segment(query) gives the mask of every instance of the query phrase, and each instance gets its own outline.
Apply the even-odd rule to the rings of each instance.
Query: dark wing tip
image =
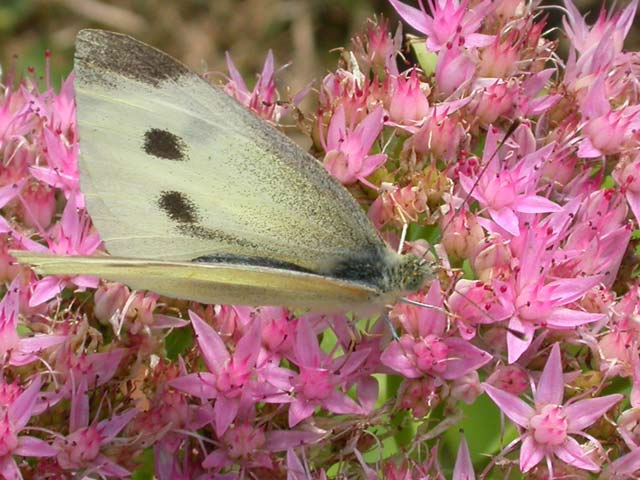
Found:
[[[122,76],[141,83],[156,86],[165,81],[176,81],[183,76],[192,74],[186,66],[172,57],[153,47],[124,34],[109,31],[93,29],[83,29],[76,35],[76,49],[74,61],[76,73],[80,81],[96,82],[102,79],[101,83],[110,83],[114,75]]]

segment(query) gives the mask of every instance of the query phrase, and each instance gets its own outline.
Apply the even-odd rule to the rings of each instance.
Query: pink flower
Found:
[[[446,334],[446,318],[443,312],[402,304],[396,307],[396,316],[406,332],[398,341],[393,341],[382,354],[381,361],[386,366],[408,378],[420,378],[427,375],[446,380],[453,380],[481,367],[491,360],[491,355],[481,350],[464,340]],[[427,295],[419,301],[439,308],[443,308],[443,299],[441,295],[439,282],[434,280]]]
[[[42,383],[39,376],[33,382],[6,407],[0,405],[0,474],[7,479],[20,479],[22,475],[13,455],[32,457],[50,457],[56,455],[57,450],[41,439],[24,435],[20,435],[21,431],[28,429],[27,424],[33,413]]]
[[[603,315],[565,306],[579,300],[590,290],[600,283],[601,275],[573,278],[547,279],[546,270],[550,268],[552,260],[548,256],[548,246],[552,244],[549,232],[545,227],[531,227],[518,240],[524,248],[515,255],[520,259],[519,270],[507,281],[494,281],[495,287],[500,296],[500,301],[504,308],[511,310],[511,315],[508,321],[507,341],[509,363],[515,362],[532,343],[535,331],[541,328],[564,330],[572,329],[579,325],[590,323],[603,319]]]
[[[381,106],[372,111],[356,128],[347,128],[344,108],[340,106],[334,113],[330,123],[326,138],[322,140],[325,151],[324,165],[328,172],[334,176],[343,184],[347,185],[363,179],[371,174],[381,166],[386,160],[387,156],[383,153],[371,155],[368,154],[383,128],[383,122],[384,112]]]
[[[57,452],[57,461],[63,469],[75,471],[88,469],[100,475],[120,478],[129,477],[131,473],[101,452],[103,448],[108,447],[110,443],[117,441],[116,436],[137,415],[137,410],[131,409],[119,415],[114,415],[109,419],[89,424],[89,400],[86,381],[82,381],[78,388],[74,390],[72,396],[69,423],[69,434],[65,437],[55,439],[53,444]]]
[[[578,150],[578,155],[583,158],[592,158],[619,153],[622,149],[630,144],[637,130],[640,126],[640,105],[627,106],[616,110],[611,108],[605,89],[605,80],[604,75],[599,75],[591,87],[582,103],[582,113],[584,118],[583,137]]]
[[[445,48],[441,49],[438,56],[435,75],[438,97],[449,97],[471,83],[476,74],[476,62],[462,43],[462,39],[457,37],[446,44]]]
[[[625,9],[614,14],[608,14],[605,8],[605,4],[601,5],[601,10],[597,20],[593,27],[589,28],[581,14],[574,4],[573,0],[564,0],[567,15],[563,17],[563,23],[564,29],[572,45],[579,53],[584,54],[600,45],[603,40],[612,35],[616,52],[621,52],[624,40],[632,26],[638,4],[638,0],[633,0]]]
[[[282,116],[288,112],[289,107],[285,105],[280,105],[278,95],[276,88],[274,61],[273,53],[270,49],[265,60],[262,72],[258,77],[258,80],[252,91],[249,91],[242,77],[236,68],[228,52],[226,54],[226,61],[230,76],[229,82],[225,85],[224,90],[242,104],[254,111],[259,116],[267,120],[278,122]],[[294,97],[293,103],[297,105],[307,95],[308,89],[307,87]]]
[[[393,77],[392,83],[394,83],[395,87],[391,96],[389,107],[389,116],[390,120],[399,124],[409,124],[422,121],[430,112],[429,102],[427,97],[429,92],[424,90],[415,69],[413,69],[408,78],[401,76]]]
[[[427,48],[435,52],[441,50],[447,42],[459,35],[465,38],[465,42],[468,46],[475,47],[488,45],[492,41],[492,36],[476,33],[485,17],[492,8],[491,1],[483,0],[470,8],[468,0],[427,0],[429,5],[432,15],[427,14],[422,1],[419,0],[420,9],[406,5],[398,0],[389,0],[400,16],[411,26],[427,36]]]
[[[499,155],[494,155],[498,139],[497,130],[490,128],[485,146],[483,157],[483,165],[482,174],[477,180],[461,173],[460,180],[462,188],[485,208],[495,223],[512,235],[516,236],[520,235],[519,214],[554,212],[562,211],[562,207],[544,197],[536,195],[533,189],[538,182],[542,166],[551,154],[555,146],[550,144],[536,151],[525,155],[519,160],[510,164],[501,160]]]
[[[341,389],[349,375],[357,371],[365,359],[368,352],[362,351],[351,353],[335,359],[328,356],[321,350],[316,337],[308,321],[304,318],[300,318],[297,325],[295,341],[291,361],[297,365],[299,372],[291,375],[292,394],[294,398],[289,406],[289,426],[292,427],[312,415],[316,407],[321,407],[331,412],[342,414],[355,414],[362,413],[362,407],[353,400]]]
[[[22,337],[18,333],[18,322],[20,313],[20,287],[21,279],[17,276],[12,282],[0,303],[0,359],[9,365],[20,366],[26,365],[37,360],[37,354],[41,351],[64,342],[67,337],[63,335],[47,334],[43,333]]]
[[[269,384],[257,382],[256,362],[260,351],[261,336],[260,334],[261,326],[259,321],[254,322],[252,327],[238,342],[232,356],[228,351],[223,339],[195,313],[188,311],[203,359],[209,371],[189,374],[174,379],[169,383],[173,387],[204,400],[215,399],[213,410],[216,434],[220,436],[229,428],[241,409],[251,404],[256,397],[268,402],[270,394],[276,394],[280,391]],[[283,400],[277,400],[278,404]]]
[[[60,222],[54,225],[48,239],[50,253],[61,255],[92,255],[101,246],[101,240],[98,234],[92,227],[86,211],[77,209],[75,197],[71,197],[67,203]],[[95,288],[98,284],[98,279],[92,276],[84,275],[78,275],[70,278],[49,276],[43,278],[35,283],[29,305],[33,307],[48,301],[57,295],[71,283],[81,288]]]
[[[597,472],[600,468],[576,440],[572,436],[587,437],[591,443],[602,449],[596,439],[585,433],[584,429],[592,424],[623,398],[623,395],[616,394],[571,402],[562,405],[564,386],[559,344],[555,343],[552,349],[534,393],[534,405],[530,406],[513,394],[484,383],[485,392],[508,417],[521,428],[520,470],[524,473],[528,472],[546,457],[550,476],[552,476],[552,458],[556,457],[560,460],[577,468]]]

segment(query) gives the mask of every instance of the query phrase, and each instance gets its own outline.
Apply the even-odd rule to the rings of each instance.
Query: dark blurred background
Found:
[[[172,54],[199,72],[207,70],[225,72],[224,51],[230,52],[239,70],[250,79],[260,70],[268,49],[274,49],[277,65],[293,63],[280,77],[296,91],[311,80],[320,78],[335,65],[339,53],[330,50],[348,44],[350,37],[365,25],[366,19],[381,13],[391,18],[394,28],[399,19],[386,0],[106,0],[0,0],[0,64],[6,72],[16,56],[18,71],[22,73],[27,66],[34,66],[37,73],[42,74],[43,52],[48,48],[52,53],[52,77],[55,84],[71,70],[74,38],[79,28],[96,27],[125,32]],[[574,0],[582,12],[591,12],[589,18],[594,21],[602,2],[591,0]],[[560,11],[551,7],[548,12],[551,16],[549,28],[559,24]],[[542,2],[548,5],[560,5],[560,0]],[[626,47],[633,48],[634,39]],[[416,0],[404,0],[414,5]]]

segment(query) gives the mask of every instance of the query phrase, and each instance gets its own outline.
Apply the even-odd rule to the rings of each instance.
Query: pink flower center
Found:
[[[317,399],[322,400],[327,398],[331,393],[333,389],[333,386],[330,381],[330,372],[325,369],[301,367],[299,375],[294,383],[294,388],[300,395],[309,400]]]
[[[251,374],[251,371],[247,369],[245,365],[239,364],[243,362],[234,363],[233,359],[219,374],[216,381],[216,388],[223,393],[229,398],[239,396],[242,388],[249,378]]]
[[[96,426],[91,426],[86,428],[81,428],[70,434],[65,439],[56,439],[55,445],[59,450],[57,457],[60,466],[66,469],[75,469],[82,468],[89,465],[97,458],[100,453],[102,438]]]
[[[537,287],[539,285],[528,285],[520,290],[515,303],[518,312],[521,319],[530,321],[534,321],[548,316],[552,309],[551,303],[549,299],[549,293],[546,289]]]
[[[261,429],[257,429],[249,425],[240,425],[231,429],[224,435],[224,439],[227,446],[227,453],[232,458],[248,458],[264,447],[266,441],[264,433]]]
[[[491,178],[489,179],[483,192],[488,205],[492,208],[498,210],[504,207],[512,205],[515,200],[517,195],[515,190],[516,180],[508,171],[501,171]]]
[[[440,337],[431,334],[425,337],[419,342],[414,345],[413,350],[417,358],[417,364],[418,368],[425,372],[442,373],[446,370],[446,360],[448,356],[448,347]]]
[[[560,445],[566,440],[567,434],[568,423],[562,406],[558,405],[549,404],[544,406],[539,414],[533,416],[530,420],[529,425],[533,432],[534,439],[540,444],[555,446]]]

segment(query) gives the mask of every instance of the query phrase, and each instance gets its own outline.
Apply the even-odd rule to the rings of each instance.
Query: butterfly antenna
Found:
[[[446,315],[450,314],[443,308],[421,302],[404,297],[398,300],[399,302],[414,306],[417,306],[429,309]]]
[[[394,341],[399,341],[399,337],[398,336],[395,328],[392,323],[387,311],[386,311],[382,313],[383,318],[391,334]]]

